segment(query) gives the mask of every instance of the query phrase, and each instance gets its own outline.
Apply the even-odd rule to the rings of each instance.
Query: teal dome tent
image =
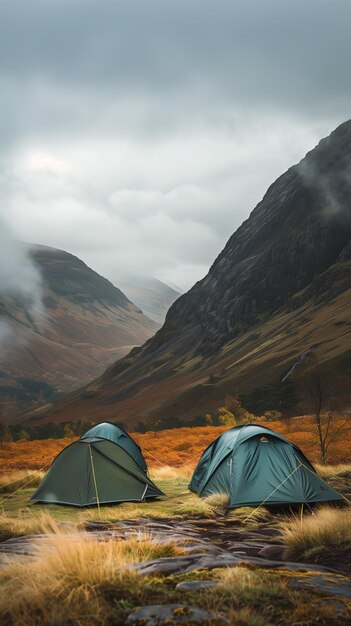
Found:
[[[114,441],[110,438],[105,438],[97,436],[88,436],[90,430],[81,439],[71,444],[59,453],[53,462],[44,478],[31,498],[32,503],[50,504],[54,503],[82,507],[86,506],[124,502],[139,502],[165,495],[148,477],[145,471],[140,465],[141,459],[146,466],[139,447],[129,438],[134,445],[135,457],[123,447],[122,443],[132,447],[127,440],[129,436],[125,432],[123,437]],[[113,431],[110,427],[108,431],[111,435]],[[101,426],[114,426],[102,424]]]
[[[81,438],[83,440],[87,438],[96,437],[109,440],[117,444],[130,454],[143,471],[147,471],[147,466],[140,448],[128,433],[120,427],[109,422],[103,422],[94,426],[85,433]]]
[[[228,494],[229,500],[228,509],[245,506],[276,505],[283,506],[301,504],[307,505],[324,502],[344,502],[343,497],[320,478],[300,449],[280,434],[268,428],[255,424],[235,427],[225,432],[204,451],[192,477],[189,488],[203,497],[218,493]]]

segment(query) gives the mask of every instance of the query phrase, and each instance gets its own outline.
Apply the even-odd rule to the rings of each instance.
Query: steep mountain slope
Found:
[[[292,167],[272,185],[250,216],[232,236],[204,279],[174,303],[167,315],[164,326],[141,348],[135,349],[125,358],[114,364],[96,381],[52,407],[45,407],[37,413],[38,419],[74,419],[83,414],[94,419],[97,413],[105,419],[113,415],[132,423],[142,420],[154,423],[179,417],[191,419],[216,407],[226,393],[249,394],[256,388],[277,386],[301,353],[312,347],[343,403],[350,403],[351,354],[351,120],[338,127],[298,164]]]
[[[0,361],[0,407],[4,415],[10,416],[19,410],[56,392],[68,391],[83,384],[99,375],[105,367],[128,352],[133,346],[141,344],[155,332],[157,324],[145,316],[122,292],[76,257],[61,250],[35,245],[30,254],[42,277],[42,311],[36,315],[27,307],[24,299],[6,294],[0,294],[0,316],[12,330],[6,350]]]
[[[138,277],[140,278],[132,278],[127,282],[118,282],[120,287],[130,300],[134,303],[149,317],[161,325],[163,324],[168,310],[173,303],[181,294],[161,281],[154,278]]]

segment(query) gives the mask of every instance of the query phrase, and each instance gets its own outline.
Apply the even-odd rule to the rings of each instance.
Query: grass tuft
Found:
[[[176,507],[174,513],[177,515],[195,517],[212,517],[222,515],[226,512],[228,503],[228,496],[225,494],[214,494],[205,498],[201,498],[195,494],[190,494],[185,500]]]
[[[229,514],[230,518],[238,522],[245,523],[252,525],[259,523],[266,522],[271,522],[274,520],[274,516],[263,506],[255,509],[251,507],[241,507],[236,509],[232,509]]]
[[[0,514],[0,541],[4,541],[11,538],[48,532],[56,532],[57,522],[48,513],[42,513],[40,516],[32,514],[29,510],[25,510],[22,514],[15,517],[5,514]]]
[[[105,541],[99,541],[88,534],[70,530],[64,531],[49,521],[50,531],[46,540],[38,542],[36,553],[29,563],[8,563],[7,567],[0,572],[0,622],[12,626],[20,624],[24,626],[48,626],[54,624],[78,624],[103,626],[114,623],[119,611],[124,612],[138,603],[141,592],[141,583],[136,575],[128,566],[132,563],[162,557],[184,554],[184,550],[171,541],[167,544],[160,544],[150,537],[142,535],[121,540],[109,539]]]
[[[297,516],[285,521],[282,531],[285,548],[286,557],[292,559],[301,559],[309,557],[325,550],[333,550],[340,549],[345,550],[351,548],[351,509],[336,509],[328,507],[320,508],[314,515],[301,518]]]
[[[213,494],[205,498],[206,504],[211,508],[213,515],[218,516],[223,515],[227,512],[228,508],[229,499],[227,494],[223,494],[219,493],[220,494]]]

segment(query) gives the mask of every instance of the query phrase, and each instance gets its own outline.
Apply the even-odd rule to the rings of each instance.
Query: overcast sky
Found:
[[[0,0],[0,221],[3,241],[14,243],[14,238],[59,247],[74,253],[116,284],[129,273],[146,273],[187,288],[205,274],[233,231],[246,218],[272,182],[340,123],[351,116],[350,51],[351,0],[114,0]]]

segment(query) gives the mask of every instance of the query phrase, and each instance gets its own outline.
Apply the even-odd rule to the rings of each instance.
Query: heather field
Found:
[[[181,428],[158,431],[149,431],[145,433],[130,433],[141,447],[149,467],[160,467],[164,465],[179,467],[185,464],[195,466],[203,450],[229,426],[206,426],[202,427]],[[58,453],[78,437],[59,439],[7,442],[0,447],[0,461],[2,474],[19,469],[46,469]],[[294,417],[289,420],[268,421],[260,420],[260,424],[278,431],[300,447],[307,457],[314,463],[318,462],[320,457],[316,428],[312,417],[308,416]],[[341,416],[333,422],[334,435],[328,452],[327,464],[333,464],[351,462],[351,422],[344,426],[345,417]]]

